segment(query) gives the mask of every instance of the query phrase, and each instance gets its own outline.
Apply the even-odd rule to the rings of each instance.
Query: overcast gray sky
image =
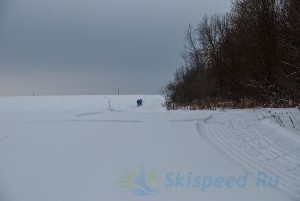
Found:
[[[200,21],[205,14],[224,13],[230,10],[230,0],[0,0],[0,95],[30,95],[34,92],[38,95],[105,94],[116,94],[119,88],[122,94],[157,94],[160,88],[171,79],[174,72],[182,63],[180,53],[183,49],[184,33],[190,23],[195,24]]]

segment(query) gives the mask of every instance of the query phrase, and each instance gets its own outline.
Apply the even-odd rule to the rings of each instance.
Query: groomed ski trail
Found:
[[[298,201],[300,198],[300,146],[299,141],[288,137],[286,131],[282,132],[282,128],[264,121],[259,121],[254,115],[252,116],[239,114],[234,115],[230,114],[219,115],[215,114],[210,116],[204,120],[197,122],[197,130],[201,137],[205,139],[208,143],[228,160],[232,163],[246,170],[251,173],[260,172],[264,172],[280,178],[280,182],[276,190],[286,195],[292,200]]]

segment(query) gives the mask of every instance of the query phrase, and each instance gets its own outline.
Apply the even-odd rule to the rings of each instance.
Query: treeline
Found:
[[[285,107],[298,105],[300,98],[300,0],[236,0],[232,5],[231,12],[224,15],[214,15],[210,17],[205,17],[200,23],[195,26],[190,25],[185,34],[185,48],[183,53],[184,65],[175,72],[174,77],[163,90],[168,108],[173,109],[187,107],[192,109],[209,108],[218,106],[239,107],[253,107],[257,106],[274,107]]]

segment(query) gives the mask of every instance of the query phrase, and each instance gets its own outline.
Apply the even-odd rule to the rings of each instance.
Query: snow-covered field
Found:
[[[0,201],[67,201],[138,200],[173,201],[177,200],[234,201],[257,201],[270,200],[275,201],[300,200],[300,112],[296,109],[272,109],[212,111],[166,111],[162,106],[163,98],[159,96],[73,96],[51,97],[0,97]],[[139,97],[144,100],[142,107],[136,107],[136,101]]]

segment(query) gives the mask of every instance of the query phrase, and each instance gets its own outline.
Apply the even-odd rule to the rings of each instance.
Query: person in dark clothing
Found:
[[[136,101],[137,103],[138,108],[141,104],[140,99],[139,99]]]
[[[140,103],[140,106],[142,106],[143,100],[141,99],[139,99]]]

